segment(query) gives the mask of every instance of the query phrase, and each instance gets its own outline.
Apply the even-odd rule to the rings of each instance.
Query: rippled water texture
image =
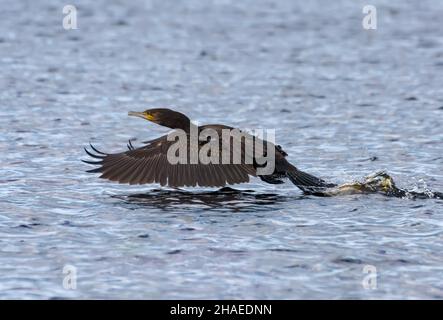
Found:
[[[170,190],[152,186],[130,186],[114,184],[84,172],[90,167],[80,162],[89,141],[108,152],[122,151],[131,137],[135,145],[166,132],[162,127],[127,116],[127,111],[162,106],[178,109],[201,123],[222,123],[244,128],[275,128],[277,141],[288,152],[290,161],[301,169],[334,182],[346,182],[385,168],[401,188],[443,190],[443,38],[442,29],[443,3],[438,1],[371,1],[378,8],[378,29],[369,31],[362,29],[362,8],[366,1],[145,1],[84,1],[75,1],[78,11],[78,30],[63,30],[63,1],[1,1],[0,40],[0,298],[307,298],[443,298],[443,224],[442,199],[411,200],[369,195],[318,198],[304,195],[290,183],[273,187],[256,180],[229,190]],[[63,286],[63,269],[67,264],[77,268],[77,289],[67,291]],[[364,289],[365,265],[377,268],[377,289]]]

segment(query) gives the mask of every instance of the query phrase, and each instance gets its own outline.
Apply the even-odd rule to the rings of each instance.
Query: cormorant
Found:
[[[158,183],[163,186],[177,187],[188,186],[221,187],[234,184],[249,182],[249,176],[257,176],[266,183],[277,184],[283,183],[283,178],[287,178],[305,193],[319,195],[325,195],[323,190],[337,186],[299,170],[286,160],[287,153],[279,146],[264,140],[264,156],[268,155],[266,146],[273,148],[275,152],[275,163],[273,172],[266,174],[260,174],[261,163],[257,155],[253,152],[252,163],[245,160],[246,149],[244,140],[241,141],[241,163],[214,162],[202,163],[199,159],[198,163],[189,162],[172,164],[168,159],[168,150],[177,141],[169,141],[167,134],[156,139],[145,142],[144,146],[137,148],[133,147],[130,140],[127,151],[111,154],[104,153],[91,146],[95,154],[85,149],[88,155],[100,161],[83,161],[89,164],[100,166],[87,172],[101,173],[100,177],[121,183],[140,184]],[[142,118],[166,127],[184,132],[188,148],[192,148],[190,141],[193,125],[199,133],[206,129],[213,129],[221,138],[223,129],[233,130],[235,128],[219,124],[198,126],[192,124],[187,116],[179,112],[164,108],[157,108],[139,112],[129,112],[128,115]],[[210,136],[209,139],[199,140],[196,146],[198,152],[212,141]],[[231,161],[235,152],[232,143],[229,150]],[[220,138],[217,143],[221,148],[225,148]],[[189,152],[186,157],[189,161]]]

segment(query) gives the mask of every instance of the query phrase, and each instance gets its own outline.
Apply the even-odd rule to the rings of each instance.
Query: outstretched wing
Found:
[[[103,178],[121,183],[140,184],[158,183],[163,186],[167,185],[172,187],[193,186],[221,187],[227,184],[233,184],[249,182],[249,175],[256,176],[255,168],[249,164],[189,164],[172,164],[168,161],[167,156],[168,149],[175,141],[167,141],[167,136],[163,136],[157,139],[149,141],[143,147],[135,148],[129,143],[128,150],[124,152],[113,154],[104,153],[91,146],[96,155],[85,148],[85,150],[89,156],[100,160],[96,161],[83,161],[86,163],[100,166],[87,172],[92,172],[101,173],[100,178]]]

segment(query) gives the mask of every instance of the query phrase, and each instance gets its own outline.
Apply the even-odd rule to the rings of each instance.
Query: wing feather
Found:
[[[116,181],[120,183],[139,184],[157,183],[173,187],[190,186],[219,187],[229,184],[235,184],[249,181],[249,175],[256,175],[254,166],[247,164],[209,164],[205,165],[200,163],[196,164],[172,164],[168,162],[167,155],[167,151],[169,147],[175,141],[167,141],[167,135],[147,142],[143,147],[136,148],[131,144],[129,145],[130,149],[124,152],[111,154],[103,153],[91,145],[92,149],[96,154],[86,150],[88,155],[99,160],[93,165],[98,165],[98,167],[88,171],[101,173],[100,178]]]

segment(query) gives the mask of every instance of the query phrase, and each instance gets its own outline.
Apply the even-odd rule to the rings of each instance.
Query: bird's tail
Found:
[[[307,173],[299,170],[294,167],[289,170],[286,173],[291,182],[304,192],[304,193],[325,196],[325,192],[327,188],[335,187],[336,185],[332,183],[328,183],[321,179]]]

